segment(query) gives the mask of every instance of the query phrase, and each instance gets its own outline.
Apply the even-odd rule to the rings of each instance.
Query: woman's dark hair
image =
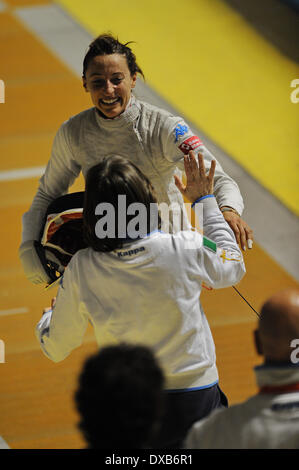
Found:
[[[136,165],[123,157],[112,155],[104,158],[100,163],[89,169],[86,180],[83,215],[83,222],[84,238],[88,246],[92,247],[95,251],[108,252],[122,247],[125,241],[140,238],[137,233],[144,235],[160,227],[160,218],[158,212],[158,207],[154,189],[149,180]],[[138,209],[143,226],[139,226],[137,219],[135,230],[132,222]],[[128,213],[129,205],[139,203],[138,207],[132,205]],[[99,236],[100,225],[103,229]],[[116,230],[108,231],[111,227]]]
[[[75,393],[75,403],[81,419],[79,426],[90,449],[103,449],[146,448],[151,447],[151,441],[156,437],[162,415],[164,403],[163,391],[164,387],[164,375],[152,351],[147,347],[140,345],[130,345],[123,343],[119,345],[107,346],[87,360],[80,375],[78,387]]]
[[[120,54],[126,57],[128,67],[130,71],[131,77],[136,73],[140,73],[144,79],[144,74],[136,62],[136,58],[133,51],[127,46],[133,42],[128,42],[124,44],[121,43],[115,38],[110,34],[104,34],[99,36],[89,45],[89,49],[85,56],[83,63],[83,77],[86,78],[86,72],[89,64],[94,57],[102,55]]]

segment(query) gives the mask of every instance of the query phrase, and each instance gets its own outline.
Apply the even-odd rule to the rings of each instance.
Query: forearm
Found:
[[[242,196],[238,185],[230,176],[226,174],[219,162],[215,159],[209,150],[202,146],[197,149],[196,153],[203,153],[205,165],[208,171],[212,160],[216,160],[216,166],[214,180],[214,194],[216,198],[219,208],[224,206],[228,206],[234,209],[241,215],[244,209],[244,205]]]
[[[50,326],[52,315],[52,309],[47,309],[47,311],[43,313],[43,315],[36,327],[35,332],[37,338],[40,344],[42,350],[47,357],[55,362],[59,361],[54,359],[58,355],[56,355],[52,353],[51,355],[51,346],[49,349],[49,345],[48,343],[48,348],[46,347],[45,342],[45,338],[49,337]]]
[[[220,164],[212,156],[206,149],[203,153],[207,170],[208,170],[207,164],[211,166],[211,158],[216,161],[216,165],[214,179],[214,192],[218,206],[223,213],[224,218],[234,232],[235,238],[245,252],[247,246],[252,249],[253,239],[253,233],[251,229],[245,221],[241,217],[244,207],[242,196],[236,182],[224,172]],[[209,162],[206,164],[206,159]]]
[[[199,264],[202,268],[201,276],[202,282],[206,282],[211,287],[220,288],[230,286],[240,281],[245,272],[245,268],[242,255],[237,244],[233,233],[220,211],[215,197],[213,193],[213,186],[216,163],[213,159],[211,163],[210,168],[207,173],[205,166],[203,154],[200,154],[196,160],[194,152],[190,151],[189,155],[184,157],[184,165],[186,176],[186,185],[175,175],[175,183],[179,190],[188,200],[192,202],[192,207],[195,211],[199,222],[202,215],[202,223],[204,239],[202,248],[199,252]]]
[[[204,252],[206,272],[207,277],[206,281],[211,287],[218,288],[227,287],[236,284],[241,280],[245,273],[245,267],[243,258],[240,250],[236,242],[234,234],[230,227],[225,221],[218,207],[214,197],[203,200],[203,217],[204,237],[214,242],[210,244],[204,241]],[[212,253],[214,250],[214,257]]]
[[[23,215],[22,222],[22,243],[28,240],[39,240],[40,233],[47,209],[50,203],[58,197],[61,196],[67,192],[69,187],[77,176],[67,169],[64,169],[64,173],[47,169],[45,173],[41,178],[39,187],[29,210]]]
[[[63,194],[67,193],[68,189],[80,172],[81,167],[72,152],[68,139],[67,128],[63,125],[56,134],[53,144],[51,157],[48,163],[44,174],[40,180],[38,189],[30,208],[23,216],[23,221],[22,242],[29,240],[38,240],[46,211],[49,204],[55,199]]]
[[[44,310],[43,316],[38,323],[35,331],[41,347],[46,356],[55,362],[59,362],[69,355],[71,351],[81,345],[88,323],[88,316],[80,307],[80,299],[78,295],[77,285],[72,275],[72,259],[70,264],[62,277],[55,302],[52,301],[52,307]]]
[[[71,352],[73,350],[82,344],[87,325],[87,319],[79,314],[79,312],[71,309],[66,302],[62,311],[61,309],[61,305],[55,306],[54,310],[49,309],[42,317],[36,326],[35,333],[44,354],[54,362],[59,362],[66,358]],[[73,313],[74,318],[71,317]]]
[[[44,220],[47,208],[54,198],[48,195],[40,186],[34,198],[30,208],[27,212],[23,214],[22,219],[22,243],[23,243],[29,240],[40,240],[40,234]]]
[[[238,253],[240,253],[240,250],[238,246],[233,232],[229,225],[225,221],[221,212],[219,209],[214,196],[210,196],[198,201],[200,202],[196,204],[202,204],[203,218],[203,226],[204,236],[214,241],[217,245],[217,247],[225,249],[229,249]],[[196,206],[193,208],[196,210]]]

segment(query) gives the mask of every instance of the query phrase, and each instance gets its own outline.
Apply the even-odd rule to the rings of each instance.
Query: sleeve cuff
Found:
[[[219,208],[214,195],[212,194],[209,195],[206,195],[199,198],[195,201],[192,203],[191,208],[194,209],[195,204],[199,203],[200,202],[205,203],[203,204],[207,205],[212,208],[215,207]]]

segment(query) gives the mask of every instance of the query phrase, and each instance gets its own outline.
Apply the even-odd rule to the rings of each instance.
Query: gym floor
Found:
[[[78,418],[72,401],[78,374],[86,357],[97,349],[92,329],[88,329],[83,345],[61,363],[53,364],[42,354],[34,334],[34,329],[44,309],[56,292],[32,285],[25,278],[17,254],[21,236],[21,216],[29,207],[37,188],[38,180],[49,158],[53,138],[60,124],[71,116],[91,106],[89,96],[83,90],[80,79],[83,56],[91,39],[102,32],[112,31],[122,41],[137,41],[132,46],[146,77],[146,84],[140,81],[136,90],[138,96],[183,116],[240,186],[246,207],[243,217],[254,229],[255,239],[253,250],[245,252],[247,274],[237,288],[258,311],[266,298],[279,289],[298,285],[299,278],[297,241],[299,233],[298,129],[299,105],[291,101],[291,81],[299,77],[298,52],[298,18],[292,10],[276,0],[266,0],[262,6],[255,0],[246,9],[241,1],[204,0],[177,2],[166,0],[129,1],[115,0],[113,7],[105,2],[93,0],[62,0],[55,2],[43,0],[0,0],[0,76],[5,86],[5,102],[0,104],[0,196],[1,240],[0,339],[4,348],[4,362],[0,362],[0,448],[24,449],[83,448],[84,443],[76,427]],[[257,391],[253,370],[261,361],[254,351],[253,336],[257,318],[254,311],[230,288],[218,291],[204,291],[202,300],[215,340],[221,387],[227,395],[231,404],[244,400]],[[70,191],[83,189],[83,180],[81,176]]]

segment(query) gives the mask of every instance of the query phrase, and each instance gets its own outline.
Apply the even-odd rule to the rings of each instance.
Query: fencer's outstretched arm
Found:
[[[23,215],[22,222],[22,242],[19,250],[19,254],[24,270],[26,276],[33,284],[47,283],[50,281],[38,256],[34,246],[34,241],[38,241],[47,208],[52,201],[63,194],[67,193],[68,189],[80,172],[81,168],[73,157],[72,149],[68,140],[64,125],[62,125],[56,135],[53,144],[51,156],[44,174],[40,180],[38,189],[29,210]]]
[[[225,172],[220,164],[197,136],[193,134],[184,121],[178,118],[173,117],[165,123],[163,143],[165,158],[175,163],[180,169],[184,169],[182,154],[187,154],[192,150],[196,156],[199,152],[203,155],[206,168],[209,168],[212,160],[216,161],[214,177],[214,194],[220,209],[223,213],[224,218],[234,232],[237,241],[245,252],[247,247],[252,249],[253,239],[253,233],[251,229],[245,221],[241,217],[244,207],[243,199],[237,183]]]
[[[238,246],[233,232],[229,226],[224,220],[213,195],[214,187],[214,176],[216,163],[213,159],[208,174],[205,169],[204,160],[202,154],[197,155],[198,164],[197,164],[194,151],[190,151],[184,158],[184,167],[187,181],[185,186],[177,176],[174,176],[176,185],[184,197],[191,201],[193,206],[202,203],[203,205],[204,236],[202,249],[198,251],[198,255],[199,275],[202,280],[211,287],[216,288],[228,287],[238,283],[245,274],[245,267],[242,255]]]

